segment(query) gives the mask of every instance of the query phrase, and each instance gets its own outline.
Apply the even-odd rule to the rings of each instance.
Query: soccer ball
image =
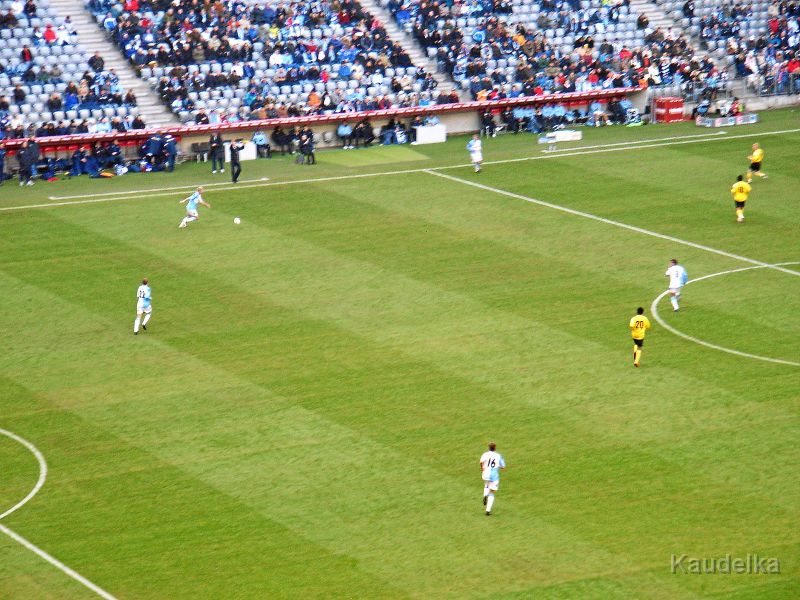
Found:
[[[241,219],[239,217],[235,217],[233,220],[234,224],[239,225],[241,223]]]

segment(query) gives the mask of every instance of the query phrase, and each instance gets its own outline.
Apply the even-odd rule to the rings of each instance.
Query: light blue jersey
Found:
[[[202,200],[202,195],[198,192],[194,192],[187,201],[186,208],[187,211],[196,211],[198,205]]]
[[[466,147],[467,151],[472,154],[473,153],[480,153],[482,150],[482,145],[480,140],[473,140],[475,139],[469,141]]]
[[[137,302],[141,308],[149,308],[151,304],[151,289],[148,285],[140,285],[137,291]]]
[[[480,462],[482,469],[482,477],[485,481],[496,482],[500,480],[500,470],[506,466],[502,455],[496,452],[491,451],[487,451],[480,457]]]

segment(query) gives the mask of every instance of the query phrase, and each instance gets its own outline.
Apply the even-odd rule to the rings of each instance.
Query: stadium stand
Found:
[[[32,136],[43,137],[73,133],[88,133],[144,129],[145,123],[138,115],[137,98],[121,86],[114,69],[106,69],[100,53],[89,54],[79,42],[69,17],[58,15],[46,0],[29,0],[24,4],[19,0],[0,0],[0,137],[17,138]]]
[[[741,2],[723,3],[708,0],[690,1],[669,0],[661,3],[682,26],[700,38],[704,47],[719,59],[732,67],[734,76],[745,81],[748,89],[760,94],[797,94],[800,90],[800,36],[800,6],[797,2],[775,1],[770,2],[760,1],[745,4]]]
[[[353,0],[330,3],[301,0],[285,5],[281,3],[208,5],[198,11],[190,0],[143,2],[128,0],[121,11],[113,0],[89,0],[88,7],[96,16],[97,22],[108,31],[128,58],[184,123],[221,124],[247,120],[326,113],[345,113],[455,101],[458,97],[437,94],[435,78],[412,62],[404,48],[389,39],[382,25]]]

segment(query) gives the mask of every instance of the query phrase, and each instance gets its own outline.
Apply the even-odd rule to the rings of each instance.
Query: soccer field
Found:
[[[584,139],[547,154],[529,134],[484,140],[485,171],[473,174],[462,136],[441,145],[321,151],[316,166],[297,166],[289,156],[247,163],[236,188],[207,164],[184,164],[174,173],[0,187],[0,283],[4,307],[0,377],[0,449],[0,599],[270,599],[277,598],[794,599],[800,596],[798,404],[800,381],[800,111],[764,113],[760,124],[720,131],[684,125],[583,129]],[[730,186],[745,169],[752,142],[763,145],[768,180],[755,179],[743,224],[736,224]],[[492,439],[508,463],[492,515],[484,516],[478,458]],[[750,555],[779,561],[780,573],[689,573],[691,559],[745,559]],[[690,281],[677,314],[663,297],[665,269],[673,256],[688,270]],[[633,369],[628,321],[640,305],[652,322],[639,369]],[[134,337],[135,291],[144,276],[153,288],[153,315],[147,331]],[[209,183],[200,220],[178,230],[189,186]]]

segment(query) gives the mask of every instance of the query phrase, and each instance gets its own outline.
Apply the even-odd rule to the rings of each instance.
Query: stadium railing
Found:
[[[562,105],[575,108],[589,105],[594,102],[604,103],[613,100],[621,100],[643,91],[643,88],[633,87],[574,93],[552,94],[491,101],[480,101],[368,111],[355,113],[342,113],[238,122],[230,124],[184,125],[114,133],[72,135],[36,138],[43,153],[70,153],[79,147],[114,140],[122,147],[138,146],[155,133],[170,134],[179,140],[183,154],[188,154],[190,144],[205,141],[212,132],[219,131],[224,134],[255,132],[257,130],[270,130],[276,126],[291,127],[306,125],[313,127],[325,126],[332,131],[342,122],[352,122],[366,118],[370,119],[375,127],[392,118],[410,118],[417,115],[434,115],[441,118],[462,113],[474,113],[474,117],[448,129],[448,133],[464,133],[479,130],[479,114],[486,111],[499,112],[506,108],[533,107],[549,105]],[[24,141],[23,139],[6,140],[6,150],[12,156]]]

